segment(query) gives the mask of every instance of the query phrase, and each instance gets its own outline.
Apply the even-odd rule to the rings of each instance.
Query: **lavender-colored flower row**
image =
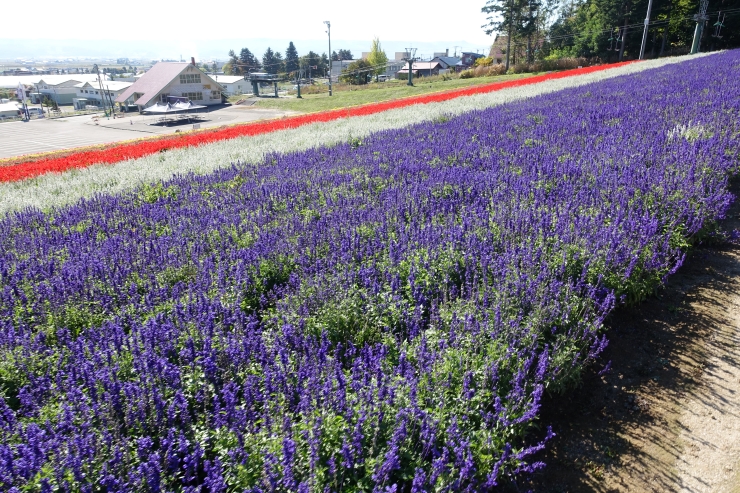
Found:
[[[727,53],[400,130],[387,131],[332,147],[269,157],[259,165],[237,165],[207,176],[184,176],[118,196],[101,196],[61,210],[23,212],[0,221],[0,444],[0,489],[12,491],[488,491],[508,478],[542,466],[526,461],[550,436],[534,430],[543,391],[565,388],[603,347],[602,321],[619,299],[640,300],[679,265],[693,237],[726,210],[731,198],[725,187],[729,175],[737,170],[740,135],[740,52]]]

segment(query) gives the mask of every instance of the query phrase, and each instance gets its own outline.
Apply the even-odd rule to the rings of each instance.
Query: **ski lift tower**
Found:
[[[417,49],[409,47],[405,49],[406,56],[402,59],[408,62],[408,79],[407,86],[413,86],[412,78],[413,76],[412,67],[413,69],[413,62],[416,61],[415,54]]]
[[[279,79],[277,75],[260,72],[254,72],[247,75],[247,80],[251,81],[252,87],[252,91],[254,96],[260,96],[259,91],[259,87],[261,83],[272,83],[274,87],[274,97],[278,97],[278,93],[277,84]]]
[[[706,13],[708,8],[708,0],[700,0],[700,12],[693,17],[696,22],[696,26],[692,45],[691,54],[697,54],[700,50],[700,45],[703,29],[704,24],[709,18]]]

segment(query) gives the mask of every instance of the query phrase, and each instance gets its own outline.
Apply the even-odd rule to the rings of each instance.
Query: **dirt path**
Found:
[[[678,421],[680,428],[678,442],[683,447],[676,465],[680,487],[679,491],[694,492],[731,492],[738,483],[732,484],[740,468],[740,288],[738,284],[740,269],[736,261],[725,274],[728,279],[722,289],[700,288],[704,299],[711,301],[718,309],[712,313],[715,318],[710,334],[705,343],[708,355],[701,374],[698,378],[701,382],[688,397],[682,415]],[[701,312],[704,308],[697,303],[691,308]]]
[[[696,249],[680,270],[656,296],[638,307],[620,310],[609,322],[609,344],[602,361],[612,361],[611,371],[600,377],[597,368],[584,378],[583,386],[568,396],[553,397],[544,406],[543,423],[553,423],[557,436],[549,450],[539,458],[548,464],[545,471],[536,475],[531,484],[520,485],[538,492],[620,492],[627,491],[740,493],[740,243],[740,239]],[[740,199],[733,207],[721,227],[728,232],[740,230]],[[736,181],[732,191],[740,196],[740,182]]]

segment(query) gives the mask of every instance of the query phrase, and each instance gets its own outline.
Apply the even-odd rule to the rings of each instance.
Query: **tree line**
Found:
[[[511,63],[524,63],[539,60],[572,57],[598,58],[605,62],[638,58],[649,0],[487,0],[481,11],[489,15],[483,28],[487,34],[497,34],[494,51],[509,56]],[[645,54],[647,58],[687,53],[691,49],[696,23],[693,17],[699,10],[700,0],[653,0]],[[710,0],[707,11],[709,19],[705,22],[701,43],[702,52],[740,46],[740,0]]]
[[[260,59],[247,48],[242,48],[238,55],[233,49],[228,52],[229,60],[223,67],[224,73],[232,75],[245,75],[251,72],[263,71],[270,74],[283,74],[290,77],[295,76],[300,71],[307,75],[309,73],[324,76],[329,72],[329,58],[326,53],[318,54],[312,51],[300,57],[292,40],[283,54],[268,47]],[[350,50],[341,49],[332,52],[331,61],[352,60],[353,56]]]

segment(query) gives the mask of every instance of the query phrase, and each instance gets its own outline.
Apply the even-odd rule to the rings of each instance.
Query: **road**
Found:
[[[108,119],[104,116],[99,116],[96,121],[89,115],[52,119],[33,120],[29,122],[16,122],[0,123],[0,158],[5,158],[99,144],[111,143],[193,129],[192,123],[167,126],[156,125],[156,117],[133,114],[120,119]],[[275,118],[295,113],[288,111],[237,106],[225,106],[201,114],[200,128],[205,128]]]

